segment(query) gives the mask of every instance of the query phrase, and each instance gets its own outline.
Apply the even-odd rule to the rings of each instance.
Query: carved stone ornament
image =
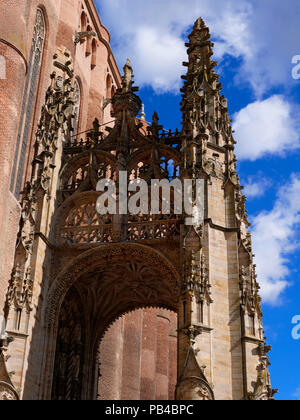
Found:
[[[33,184],[36,191],[40,185],[46,193],[49,193],[53,170],[55,167],[53,163],[57,145],[56,144],[60,134],[65,140],[68,139],[73,129],[73,121],[74,103],[72,82],[73,78],[73,68],[71,56],[69,50],[58,50],[54,56],[54,67],[55,69],[51,75],[51,84],[46,93],[44,106],[42,108],[41,116],[36,134],[35,153],[33,176]]]
[[[186,400],[199,400],[203,401],[210,400],[214,400],[213,394],[209,386],[206,382],[199,378],[195,378],[191,377],[186,379],[182,381],[177,389],[177,400],[185,401]]]
[[[260,288],[257,282],[257,277],[255,271],[255,266],[250,270],[250,274],[243,265],[240,272],[240,299],[242,312],[244,313],[248,312],[249,314],[253,314],[257,313],[260,318],[262,317],[261,301],[262,300],[259,294],[259,290]]]
[[[4,382],[0,382],[0,401],[14,401],[19,400],[19,398],[15,390],[9,385]]]
[[[204,366],[201,368],[198,363],[195,351],[191,345],[188,351],[183,374],[182,375],[176,389],[176,399],[179,400],[214,400],[214,394],[205,376],[204,371],[205,367]]]
[[[0,356],[0,401],[6,401],[19,400],[19,397],[17,392],[13,386],[7,371],[4,356],[2,353]]]
[[[249,400],[259,401],[266,400],[274,400],[274,395],[279,391],[276,389],[272,389],[270,384],[270,380],[269,369],[268,370],[269,363],[267,359],[264,359],[257,368],[258,373],[256,382],[254,387],[254,391],[251,393],[249,393]]]
[[[213,303],[212,302],[211,295],[211,285],[209,281],[209,274],[205,264],[205,258],[203,253],[199,259],[196,255],[201,253],[199,252],[192,251],[191,257],[187,259],[185,263],[184,276],[184,280],[182,286],[182,290],[183,292],[187,291],[191,292],[196,296],[199,301],[205,301],[209,304]]]

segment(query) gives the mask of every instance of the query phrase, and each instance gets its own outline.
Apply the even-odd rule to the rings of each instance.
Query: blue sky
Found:
[[[300,14],[300,0],[283,1],[275,0],[186,0],[96,0],[101,19],[111,32],[113,49],[120,67],[125,63],[127,56],[131,58],[135,73],[136,84],[140,86],[140,95],[145,105],[146,119],[150,120],[155,109],[165,128],[180,128],[181,115],[179,111],[181,76],[186,70],[180,65],[186,58],[184,43],[193,23],[201,15],[210,27],[215,47],[215,57],[219,63],[218,71],[223,85],[223,92],[228,99],[237,144],[238,170],[248,198],[247,206],[252,224],[253,239],[258,273],[264,300],[264,322],[268,343],[274,346],[271,355],[272,386],[280,389],[277,399],[300,399],[300,369],[299,358],[300,342],[292,338],[292,318],[300,313],[300,274],[299,270],[300,254],[299,230],[300,224],[300,70],[298,80],[292,77],[293,67],[292,58],[300,54],[300,27],[298,21]]]

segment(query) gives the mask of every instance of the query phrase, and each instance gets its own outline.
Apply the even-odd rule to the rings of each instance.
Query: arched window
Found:
[[[34,106],[36,101],[36,94],[42,59],[46,31],[44,14],[42,10],[38,7],[37,12],[31,49],[26,80],[19,127],[16,146],[10,189],[14,193],[16,198],[18,199],[22,185],[23,174],[27,147],[29,138]]]
[[[112,79],[110,75],[107,76],[106,85],[106,99],[111,99],[112,97]]]
[[[90,35],[87,39],[86,52],[86,56],[87,56],[91,55],[92,51],[92,38]],[[92,32],[92,28],[89,26],[87,26],[87,32]]]
[[[81,32],[85,32],[87,27],[87,18],[85,12],[82,12],[81,17]],[[84,40],[81,41],[84,42]]]
[[[81,95],[81,90],[80,85],[78,79],[75,79],[74,88],[74,97],[73,95],[74,101],[74,107],[73,114],[74,116],[72,126],[72,131],[71,136],[76,136],[79,130],[79,119],[80,115]]]
[[[92,41],[92,51],[91,68],[92,70],[96,67],[97,63],[97,42],[95,38]]]

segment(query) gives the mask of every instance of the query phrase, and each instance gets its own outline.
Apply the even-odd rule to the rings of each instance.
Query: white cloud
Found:
[[[296,391],[293,395],[293,397],[294,397],[298,400],[300,400],[300,386],[299,389],[298,387]]]
[[[268,188],[272,187],[272,181],[268,178],[264,177],[262,173],[258,173],[255,177],[248,177],[244,190],[244,194],[248,199],[257,198],[264,196]]]
[[[237,141],[236,153],[239,159],[255,160],[271,154],[280,155],[287,151],[299,148],[300,144],[299,132],[298,128],[299,124],[294,114],[295,108],[280,95],[275,95],[265,100],[253,102],[234,115],[234,121],[233,128],[236,132],[235,137]]]
[[[274,304],[278,303],[281,294],[289,285],[287,278],[290,273],[289,265],[291,256],[295,250],[299,248],[300,243],[296,240],[299,233],[300,221],[300,174],[292,175],[290,183],[282,187],[279,191],[276,201],[272,210],[268,212],[262,212],[252,220],[253,247],[256,255],[257,271],[259,281],[262,287],[262,296],[266,302]]]
[[[184,43],[188,41],[187,32],[199,16],[205,17],[216,39],[216,57],[220,57],[227,52],[236,57],[244,53],[251,56],[249,34],[247,30],[247,18],[252,9],[246,1],[243,5],[238,5],[232,0],[189,0],[188,4],[179,0],[153,0],[149,2],[142,0],[98,0],[100,16],[111,31],[113,44],[120,66],[125,62],[128,56],[132,59],[137,83],[141,86],[150,85],[157,91],[162,92],[170,91],[178,93],[181,81],[180,76],[187,70],[182,65],[182,61],[186,61],[186,48]],[[216,14],[216,9],[223,12]]]
[[[169,91],[177,91],[181,73],[181,61],[185,59],[184,42],[187,38],[187,31],[197,17],[202,16],[210,27],[213,37],[216,41],[215,55],[220,60],[226,53],[243,61],[236,81],[250,84],[258,98],[273,86],[295,83],[291,75],[292,68],[291,61],[292,57],[300,53],[298,17],[300,13],[300,2],[296,0],[289,0],[288,4],[279,0],[272,0],[272,4],[266,1],[250,0],[190,0],[186,3],[179,0],[96,0],[102,20],[111,31],[116,54],[121,66],[129,55],[136,69],[137,82],[142,86],[149,84],[158,90]],[[281,29],[284,21],[284,30]]]
[[[148,80],[156,91],[167,91],[171,85],[178,93],[180,87],[180,79],[176,76],[180,73],[185,53],[185,49],[180,39],[167,33],[160,34],[153,28],[144,26],[137,29],[135,44],[135,56],[133,57],[134,63],[137,69],[141,69],[144,80]],[[151,65],[147,65],[147,59],[149,54],[151,54]],[[139,76],[136,76],[137,83],[139,83]],[[170,67],[174,70],[170,73]],[[145,84],[141,79],[141,85]]]

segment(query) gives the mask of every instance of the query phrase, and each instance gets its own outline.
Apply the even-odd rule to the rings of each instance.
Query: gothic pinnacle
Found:
[[[194,30],[201,30],[202,28],[206,28],[206,26],[204,20],[200,17],[195,21],[194,26]]]
[[[115,118],[119,118],[121,114],[121,111],[130,111],[130,114],[135,118],[139,113],[141,109],[142,103],[139,97],[135,94],[139,89],[138,87],[134,87],[134,80],[133,69],[129,58],[127,60],[123,68],[124,74],[122,77],[122,87],[118,89],[112,99],[112,102],[114,113]]]
[[[123,68],[124,72],[123,81],[123,88],[127,91],[129,91],[132,86],[133,82],[133,70],[131,64],[130,59],[128,58],[124,67]]]
[[[124,72],[124,74],[122,78],[123,83],[122,81],[123,92],[136,92],[140,89],[137,87],[133,87],[134,82],[133,77],[134,79],[133,70],[130,59],[128,58],[123,68]]]
[[[210,40],[210,33],[209,29],[205,24],[204,20],[202,18],[198,18],[194,24],[193,29],[189,37],[190,42],[186,45],[191,49],[193,49],[193,47],[204,47],[206,46],[210,48],[214,45]]]
[[[219,144],[221,137],[227,145],[232,139],[232,133],[228,111],[227,100],[219,94],[222,86],[219,81],[219,77],[214,69],[218,63],[212,59],[214,43],[210,39],[210,32],[202,18],[198,18],[194,24],[192,31],[189,36],[189,43],[187,43],[188,62],[182,64],[188,68],[186,75],[181,77],[186,82],[181,90],[183,94],[183,99],[181,105],[181,109],[183,113],[183,121],[184,131],[195,138],[199,133],[209,135],[210,141]]]
[[[187,53],[188,53],[189,61],[182,64],[188,68],[188,74],[181,77],[186,81],[182,90],[181,91],[186,95],[190,87],[196,88],[194,87],[199,84],[199,79],[201,79],[210,85],[213,90],[221,91],[222,86],[219,82],[219,77],[214,70],[218,63],[216,61],[212,61],[213,49],[214,44],[210,40],[210,32],[203,19],[199,17],[194,24],[193,29],[189,36],[189,43],[185,44],[188,48]]]

